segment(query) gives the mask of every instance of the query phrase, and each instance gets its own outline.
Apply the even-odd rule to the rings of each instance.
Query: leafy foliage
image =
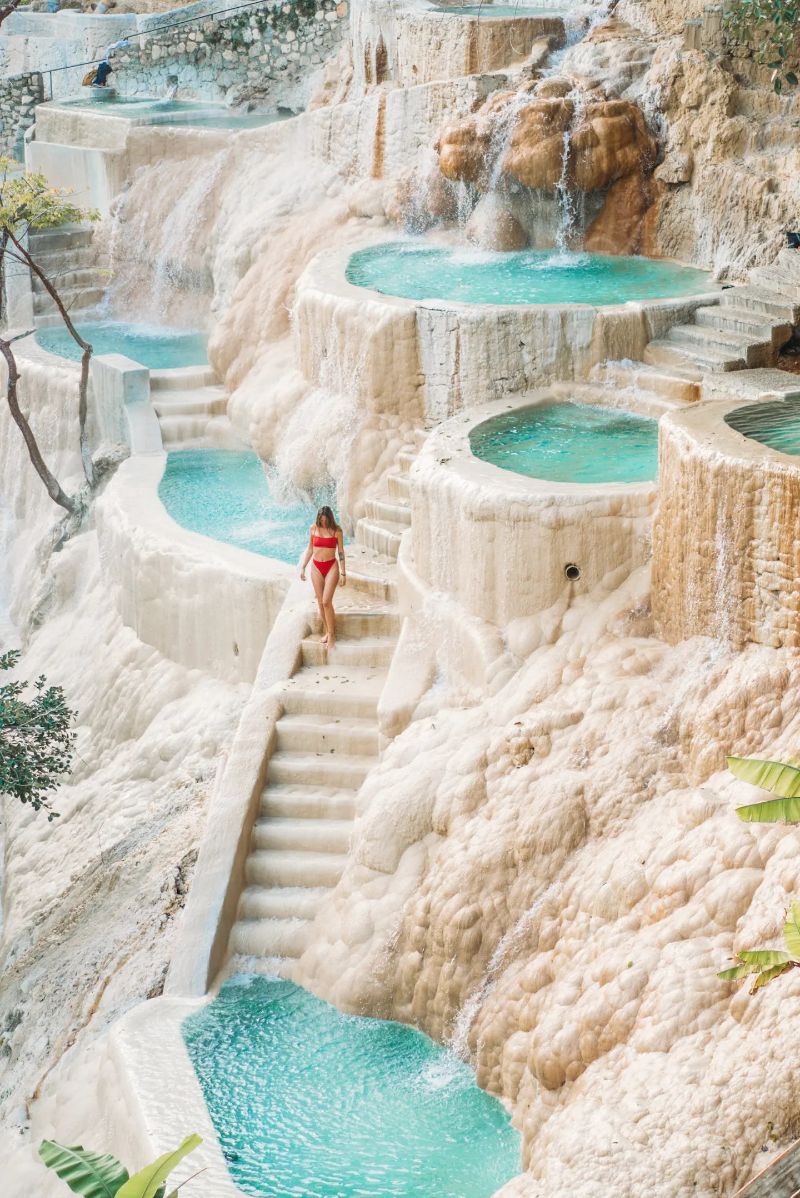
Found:
[[[43,1162],[63,1180],[73,1192],[85,1198],[165,1198],[166,1178],[182,1159],[202,1143],[200,1135],[192,1134],[176,1149],[162,1155],[154,1162],[131,1177],[125,1167],[112,1155],[95,1153],[80,1146],[66,1147],[54,1141],[43,1141],[38,1150]],[[177,1198],[178,1188],[170,1193],[169,1198]]]
[[[71,730],[74,714],[66,704],[63,688],[49,685],[42,675],[33,684],[33,694],[29,690],[31,683],[21,680],[4,683],[0,688],[0,791],[15,797],[23,803],[30,803],[34,810],[46,809],[50,820],[56,817],[48,797],[58,786],[62,778],[71,768],[74,752],[75,733]],[[20,656],[19,650],[0,655],[0,671],[8,671],[15,666]]]
[[[785,86],[797,86],[800,57],[800,0],[740,0],[725,12],[724,29],[729,43],[752,48],[756,62],[771,68],[774,91],[780,94]]]
[[[784,941],[788,951],[774,950],[751,950],[739,952],[736,956],[739,964],[718,974],[722,980],[737,981],[747,977],[753,977],[750,994],[792,969],[800,966],[800,903],[794,902],[787,914],[783,931]]]
[[[736,777],[776,794],[779,798],[737,808],[737,815],[746,822],[800,822],[800,768],[794,764],[756,759],[729,757],[727,761],[728,767]]]
[[[19,166],[14,160],[6,156],[0,156],[0,229],[15,233],[29,229],[50,229],[66,224],[99,219],[97,212],[84,210],[73,202],[69,191],[52,187],[43,174],[29,172],[19,173]]]

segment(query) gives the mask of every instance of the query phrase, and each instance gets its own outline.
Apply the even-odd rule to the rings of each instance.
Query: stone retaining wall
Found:
[[[34,123],[36,106],[44,99],[43,80],[41,73],[31,72],[18,75],[0,78],[0,154],[21,158],[24,134],[27,129]]]
[[[313,70],[336,50],[347,28],[347,3],[334,0],[269,0],[261,6],[218,19],[206,19],[195,25],[155,33],[113,53],[114,83],[124,95],[161,95],[174,83],[178,83],[178,97],[237,103],[251,99],[298,105],[304,101],[303,91]]]

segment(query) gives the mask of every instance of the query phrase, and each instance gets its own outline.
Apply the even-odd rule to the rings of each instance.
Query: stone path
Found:
[[[65,226],[59,229],[30,232],[29,246],[35,260],[56,287],[73,320],[97,319],[97,307],[105,296],[107,276],[98,264],[92,242],[92,229],[80,226]],[[32,275],[33,308],[36,327],[60,323],[61,319],[56,306],[39,279]]]

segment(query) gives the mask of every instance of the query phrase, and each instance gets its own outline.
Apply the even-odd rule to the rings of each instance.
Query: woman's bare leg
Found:
[[[322,624],[323,635],[320,639],[320,643],[326,644],[328,639],[326,617],[323,602],[323,595],[326,580],[312,561],[310,570],[312,583],[318,606],[319,613]]]
[[[327,631],[327,644],[329,649],[334,646],[336,638],[335,612],[333,606],[333,596],[339,581],[339,566],[337,561],[324,579],[323,598],[322,602],[325,624]]]

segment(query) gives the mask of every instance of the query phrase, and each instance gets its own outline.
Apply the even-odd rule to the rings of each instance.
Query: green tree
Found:
[[[45,1164],[63,1180],[73,1192],[87,1198],[165,1198],[167,1178],[180,1161],[202,1143],[201,1137],[195,1134],[186,1138],[178,1148],[164,1154],[151,1164],[133,1175],[113,1155],[95,1153],[80,1146],[68,1147],[53,1141],[44,1140],[40,1145],[39,1154]],[[169,1198],[176,1198],[179,1187],[171,1191]]]
[[[74,714],[67,705],[62,687],[48,685],[45,677],[41,676],[32,684],[25,681],[9,681],[0,686],[0,792],[17,798],[37,811],[44,808],[50,821],[58,814],[52,810],[50,797],[73,765],[75,733],[72,729]],[[0,655],[0,671],[8,671],[16,665],[21,653],[15,650]]]
[[[78,393],[79,444],[84,473],[90,487],[95,486],[95,476],[86,429],[88,402],[89,371],[92,347],[80,334],[52,280],[39,265],[28,247],[28,233],[32,230],[45,230],[83,221],[97,219],[97,214],[77,206],[67,192],[50,186],[42,174],[21,172],[12,158],[0,157],[0,282],[4,282],[9,259],[22,264],[36,276],[52,299],[70,335],[81,349],[81,369]],[[46,463],[30,424],[20,407],[18,393],[20,373],[13,344],[33,330],[26,330],[10,336],[0,336],[0,353],[7,366],[6,397],[11,414],[23,437],[33,466],[46,488],[52,500],[71,513],[77,513],[80,507],[75,497],[67,495]]]
[[[777,798],[743,806],[736,809],[737,815],[746,822],[781,822],[800,823],[800,768],[792,763],[751,758],[728,757],[727,764],[732,773],[742,780],[775,794]],[[800,965],[800,903],[794,902],[787,914],[783,930],[784,942],[788,951],[776,950],[745,950],[736,954],[737,965],[718,974],[721,979],[731,981],[752,977],[751,994],[773,980]]]
[[[800,57],[800,0],[739,0],[727,8],[724,17],[724,29],[728,45],[749,47],[752,51],[756,62],[771,68],[774,91],[781,93],[785,85],[794,86],[798,85],[798,61]]]

